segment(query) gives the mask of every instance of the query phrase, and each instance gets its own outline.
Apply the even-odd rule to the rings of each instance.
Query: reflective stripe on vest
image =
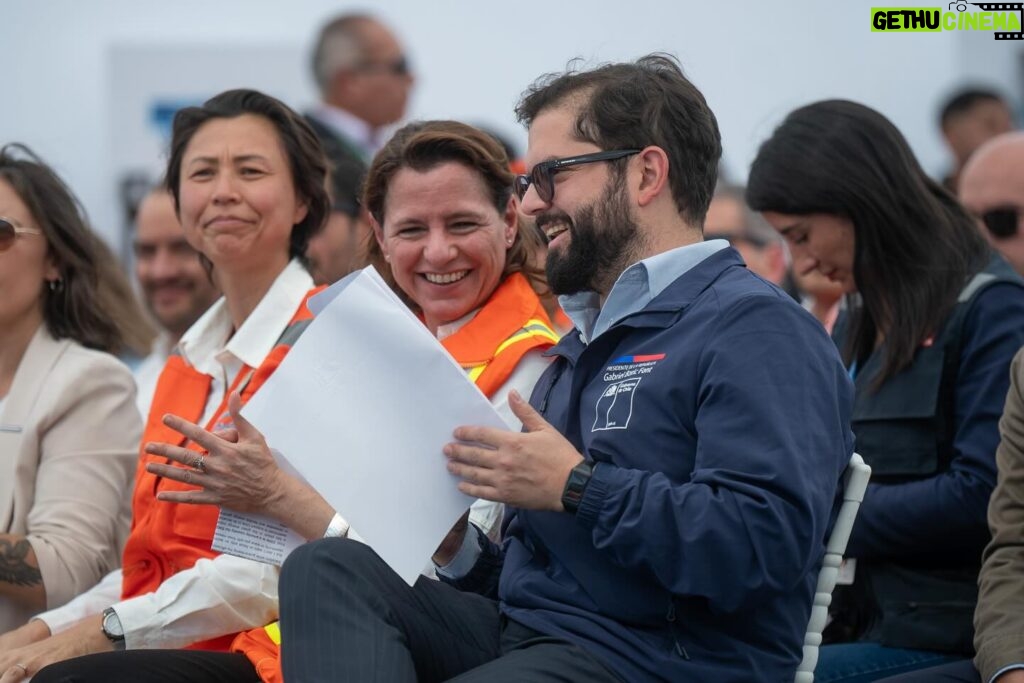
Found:
[[[516,343],[529,339],[535,339],[548,342],[552,345],[556,344],[560,338],[544,321],[537,319],[530,319],[523,327],[501,343],[495,351],[490,361],[466,368],[469,379],[476,382],[490,364],[494,362],[500,354]]]
[[[265,626],[264,630],[269,638],[275,645],[280,646],[281,640],[281,636],[279,622],[276,621]]]

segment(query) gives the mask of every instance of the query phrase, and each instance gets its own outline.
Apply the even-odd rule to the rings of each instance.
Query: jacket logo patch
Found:
[[[595,407],[596,415],[592,432],[619,429],[626,429],[632,415],[634,392],[642,378],[627,379],[608,385],[598,400]]]
[[[614,359],[604,372],[603,379],[607,384],[595,407],[596,414],[592,432],[617,429],[626,429],[632,415],[634,393],[643,376],[650,374],[658,363],[667,356],[663,353],[655,354],[623,356]]]

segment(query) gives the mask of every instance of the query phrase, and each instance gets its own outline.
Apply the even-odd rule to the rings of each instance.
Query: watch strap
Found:
[[[108,607],[102,612],[101,630],[103,634],[111,643],[115,650],[125,650],[125,638],[123,629],[118,616],[113,607]]]
[[[587,486],[591,479],[595,463],[585,460],[577,465],[571,470],[563,490],[561,501],[565,511],[573,514],[577,512]]]

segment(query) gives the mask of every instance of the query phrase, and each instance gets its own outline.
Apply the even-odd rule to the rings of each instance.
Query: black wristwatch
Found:
[[[113,607],[107,607],[102,614],[101,630],[103,634],[111,643],[115,650],[125,650],[125,640],[124,631],[118,616]]]
[[[578,509],[586,488],[590,481],[594,466],[593,462],[584,460],[572,469],[564,487],[561,499],[562,504],[566,512],[575,514]]]

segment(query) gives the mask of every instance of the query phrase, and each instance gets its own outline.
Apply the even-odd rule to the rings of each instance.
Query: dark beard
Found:
[[[591,290],[606,295],[624,268],[631,263],[639,234],[638,227],[630,213],[624,189],[624,178],[611,178],[604,195],[590,205],[579,210],[575,218],[570,220],[565,213],[538,216],[538,227],[557,218],[569,224],[570,240],[567,248],[547,253],[546,271],[549,288],[556,296]]]

